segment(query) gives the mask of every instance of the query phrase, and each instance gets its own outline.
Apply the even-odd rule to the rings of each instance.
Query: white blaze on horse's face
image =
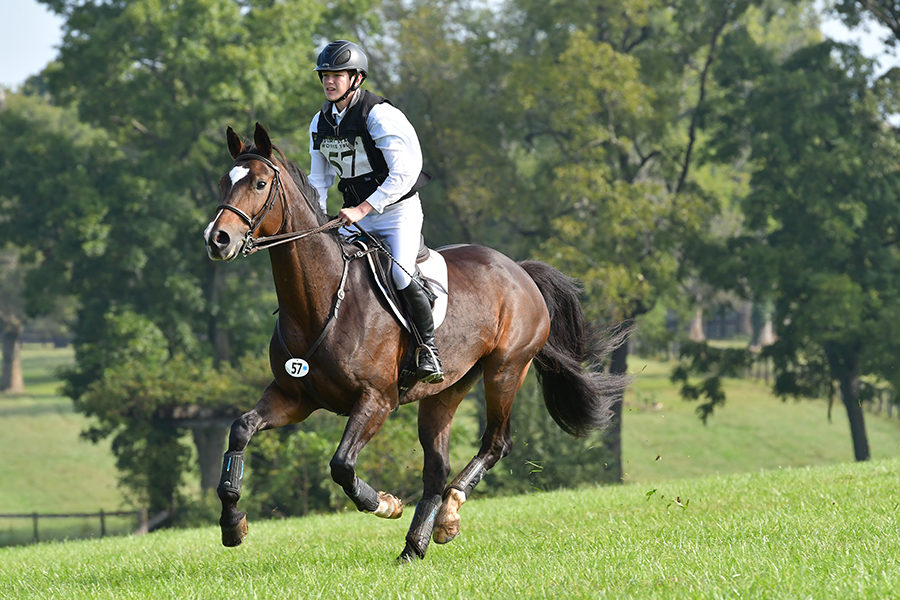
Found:
[[[239,166],[235,166],[229,172],[232,188],[239,181],[248,175],[250,171],[249,167]],[[208,245],[209,243],[209,236],[214,224],[222,213],[222,210],[219,210],[213,220],[209,223],[204,231],[204,239]]]
[[[250,170],[248,167],[239,166],[235,166],[229,173],[230,178],[232,183],[232,187],[240,180],[248,174]]]
[[[209,242],[209,236],[214,224],[219,217],[223,211],[220,209],[215,216],[209,223],[205,229],[203,234],[204,240],[208,246]]]

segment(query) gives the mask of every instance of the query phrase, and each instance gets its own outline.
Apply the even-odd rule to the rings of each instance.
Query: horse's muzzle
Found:
[[[210,259],[229,261],[234,259],[239,255],[242,244],[242,237],[233,232],[229,232],[222,228],[210,228],[205,233],[207,252]]]

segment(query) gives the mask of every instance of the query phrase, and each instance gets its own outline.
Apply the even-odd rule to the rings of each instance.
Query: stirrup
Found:
[[[444,379],[444,375],[439,357],[437,355],[435,349],[423,343],[417,348],[415,357],[417,369],[416,376],[419,381],[425,383],[441,383]],[[430,363],[430,368],[423,368],[420,358],[423,348],[427,355],[427,359],[425,362]]]

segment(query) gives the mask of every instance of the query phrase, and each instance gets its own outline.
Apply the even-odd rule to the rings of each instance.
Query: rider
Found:
[[[327,100],[310,124],[311,184],[318,190],[320,207],[325,211],[327,192],[337,177],[344,201],[338,217],[346,226],[358,222],[360,227],[382,238],[395,259],[391,271],[396,287],[407,305],[409,314],[422,340],[417,353],[417,379],[430,384],[443,381],[442,367],[434,341],[434,327],[429,299],[420,284],[411,278],[420,244],[423,215],[417,191],[431,179],[422,170],[423,159],[416,132],[404,114],[387,100],[368,91],[359,89],[368,73],[368,58],[358,45],[348,41],[340,40],[329,43],[319,54],[316,67]]]

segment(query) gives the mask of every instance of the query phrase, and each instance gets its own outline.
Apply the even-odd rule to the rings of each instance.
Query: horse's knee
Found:
[[[507,434],[503,436],[500,442],[494,450],[494,454],[498,457],[497,461],[509,455],[512,449],[512,443],[511,436],[508,432]]]
[[[484,437],[480,454],[485,457],[488,469],[492,467],[496,462],[505,457],[511,452],[512,446],[512,437],[508,425],[501,431],[496,431],[492,434],[486,432]]]
[[[243,450],[247,445],[252,437],[258,429],[261,421],[260,417],[255,412],[251,410],[240,417],[233,422],[230,430],[229,441],[229,450]]]

